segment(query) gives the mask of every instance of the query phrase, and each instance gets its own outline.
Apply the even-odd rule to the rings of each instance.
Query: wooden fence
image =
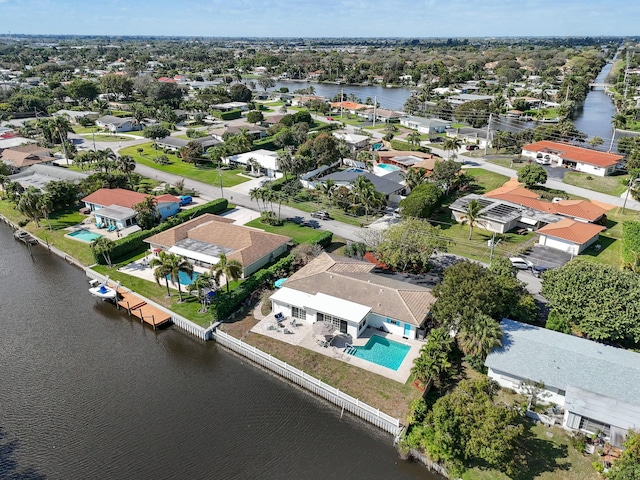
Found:
[[[270,355],[219,330],[213,330],[211,334],[213,339],[223,346],[249,359],[259,365],[275,373],[301,387],[330,402],[377,427],[397,437],[402,428],[399,420],[350,396],[312,376],[275,358]]]

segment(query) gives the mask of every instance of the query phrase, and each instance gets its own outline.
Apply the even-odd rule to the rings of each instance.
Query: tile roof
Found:
[[[321,293],[360,304],[369,306],[373,313],[415,325],[421,325],[430,311],[435,299],[430,289],[370,272],[376,266],[371,263],[323,253],[293,275],[286,281],[285,286],[289,288],[313,295]]]
[[[48,156],[43,156],[32,153],[20,151],[13,149],[4,149],[0,155],[0,160],[16,168],[20,168],[42,163],[52,162],[56,158]]]
[[[602,231],[606,229],[606,227],[589,223],[580,222],[566,218],[556,223],[549,224],[537,230],[536,233],[569,241],[581,245],[587,242]]]
[[[114,189],[102,188],[82,199],[83,202],[104,206],[116,205],[129,208],[144,201],[149,195],[129,190],[118,188]],[[159,202],[172,202],[179,203],[179,199],[172,195],[164,194],[159,196],[155,197]]]
[[[189,221],[148,238],[144,241],[154,245],[160,245],[166,248],[170,248],[180,241],[187,238],[209,244],[225,248],[233,251],[227,258],[237,260],[246,267],[269,254],[284,244],[290,241],[289,237],[266,232],[248,227],[233,224],[234,220],[211,214],[204,214]]]
[[[601,167],[609,167],[618,163],[625,157],[621,155],[593,150],[562,143],[547,141],[540,141],[522,147],[522,150],[534,152],[545,152],[555,154],[566,160],[584,163]]]

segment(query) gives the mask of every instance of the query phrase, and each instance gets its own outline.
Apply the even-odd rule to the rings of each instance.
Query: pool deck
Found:
[[[156,281],[153,273],[153,269],[148,266],[151,259],[155,257],[153,255],[150,251],[147,256],[130,263],[118,269],[118,271],[139,278],[150,281],[155,283]],[[202,267],[194,266],[194,273],[204,273],[209,271]],[[169,287],[172,289],[177,290],[178,286],[173,281],[169,281]],[[181,289],[184,293],[188,292],[188,286],[184,285],[181,285]],[[165,281],[161,279],[161,286],[166,286]],[[224,275],[221,280],[223,286],[224,284]]]
[[[292,327],[290,317],[281,322],[284,328],[279,327],[272,313],[265,317],[259,313],[259,305],[254,312],[254,317],[261,320],[251,329],[251,332],[266,336],[295,346],[304,348],[336,359],[396,381],[400,383],[406,383],[410,376],[410,371],[414,361],[419,355],[424,342],[410,339],[404,339],[398,335],[394,335],[371,328],[367,328],[359,338],[352,339],[343,335],[335,337],[330,347],[321,347],[316,341],[316,336],[312,330],[312,324],[297,319],[297,327]],[[349,355],[344,352],[346,342],[354,346],[364,346],[374,334],[409,346],[410,349],[399,368],[395,371],[372,362]],[[292,333],[285,333],[287,330]]]

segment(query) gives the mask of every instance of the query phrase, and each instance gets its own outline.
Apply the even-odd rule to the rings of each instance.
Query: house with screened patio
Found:
[[[323,253],[286,280],[281,287],[270,297],[273,312],[313,324],[318,321],[331,322],[337,331],[350,336],[354,339],[362,335],[367,328],[375,328],[405,338],[414,339],[423,327],[430,313],[431,307],[436,299],[428,288],[393,278],[394,276],[378,272],[374,264],[367,262]]]

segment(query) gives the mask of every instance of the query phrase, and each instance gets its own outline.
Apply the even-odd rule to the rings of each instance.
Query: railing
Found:
[[[175,326],[203,340],[208,340],[211,335],[211,331],[218,325],[216,324],[211,326],[206,329],[166,308],[156,303],[137,293],[134,294],[149,304],[168,314]],[[107,281],[107,277],[87,267],[85,270],[86,275],[90,278],[95,279],[103,283]],[[119,287],[128,291],[125,287]]]
[[[312,376],[275,358],[270,355],[219,330],[213,330],[211,334],[213,339],[225,347],[249,359],[259,365],[275,373],[301,387],[315,394],[370,423],[375,426],[395,436],[399,434],[402,428],[399,420],[350,396]]]

